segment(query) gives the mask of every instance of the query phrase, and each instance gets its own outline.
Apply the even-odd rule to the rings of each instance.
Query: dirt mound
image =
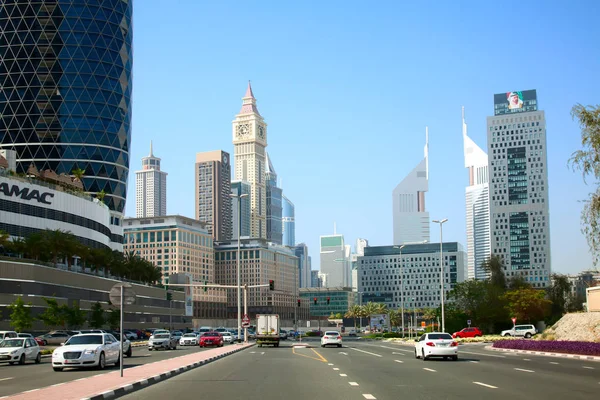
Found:
[[[551,327],[546,329],[538,339],[547,340],[585,341],[594,342],[600,342],[600,312],[589,312],[587,313],[573,313],[564,315],[558,322]]]

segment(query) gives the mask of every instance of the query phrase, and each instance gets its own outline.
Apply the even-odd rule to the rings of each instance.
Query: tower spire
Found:
[[[152,139],[150,145],[150,150],[149,157],[153,157],[153,146]]]
[[[251,85],[251,81],[249,79],[245,96],[243,97],[248,98],[254,98],[254,97]]]
[[[249,80],[246,92],[243,98],[242,97],[243,103],[239,114],[247,114],[254,113],[260,115],[257,108],[256,103],[256,99],[253,93],[250,81]]]

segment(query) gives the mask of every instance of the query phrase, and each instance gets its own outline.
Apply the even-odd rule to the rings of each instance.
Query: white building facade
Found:
[[[545,112],[538,110],[537,95],[535,90],[502,93],[494,95],[495,115],[487,118],[487,126],[490,184],[491,236],[491,253],[503,257],[506,275],[509,279],[516,276],[521,276],[535,288],[544,288],[550,286],[551,262],[550,242],[547,150]]]
[[[424,158],[396,187],[393,191],[393,244],[400,245],[404,243],[430,241],[430,218],[425,206],[425,194],[428,190],[428,130],[426,127],[426,143],[424,149]]]
[[[250,83],[249,82],[240,112],[232,123],[235,165],[234,172],[235,180],[247,181],[251,186],[251,238],[267,239],[267,226],[266,222],[267,210],[266,179],[265,180],[267,136],[267,125],[263,118],[258,111]]]
[[[150,148],[150,154],[142,159],[142,170],[136,172],[136,218],[143,218],[156,217],[166,215],[167,209],[167,173],[161,170],[161,159],[153,155],[153,147],[151,141]]]
[[[320,276],[323,280],[323,287],[351,287],[351,260],[349,246],[345,245],[343,235],[339,234],[320,236]]]
[[[488,155],[467,135],[467,127],[463,106],[462,113],[462,125],[465,167],[468,171],[469,183],[465,190],[466,210],[467,256],[468,279],[486,279],[488,275],[480,266],[491,256],[490,210],[489,203],[489,176]]]

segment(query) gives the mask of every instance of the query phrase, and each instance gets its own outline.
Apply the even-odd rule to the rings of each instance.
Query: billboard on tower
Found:
[[[535,88],[534,90],[514,91],[496,94],[494,96],[494,115],[500,115],[525,112],[537,111],[537,96]]]

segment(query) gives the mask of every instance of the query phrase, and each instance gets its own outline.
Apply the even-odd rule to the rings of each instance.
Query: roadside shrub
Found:
[[[571,354],[577,354],[595,356],[600,356],[600,343],[588,342],[564,341],[558,341],[538,340],[534,341],[530,340],[512,340],[510,341],[498,341],[493,344],[493,348],[500,348],[522,350],[537,351],[558,353]]]
[[[385,333],[383,334],[383,338],[401,338],[402,336],[401,334],[393,332],[388,332],[390,333]]]

